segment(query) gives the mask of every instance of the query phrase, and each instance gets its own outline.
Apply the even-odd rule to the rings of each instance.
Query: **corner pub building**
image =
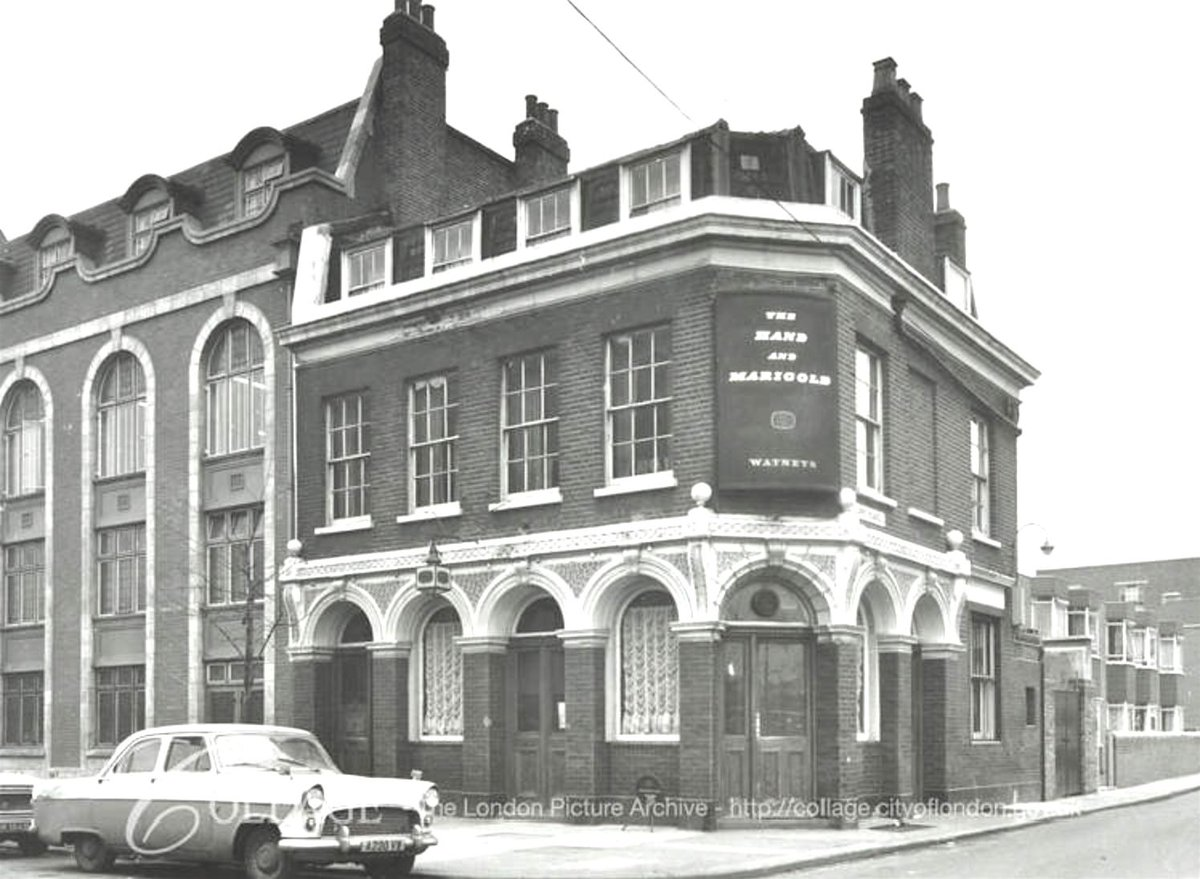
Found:
[[[382,53],[360,98],[286,130],[254,129],[226,155],[170,177],[144,175],[119,198],[68,217],[50,214],[27,235],[0,242],[0,418],[3,458],[0,766],[66,774],[96,767],[123,733],[151,724],[234,717],[244,605],[253,607],[253,646],[262,666],[243,716],[315,729],[346,770],[401,776],[418,769],[463,803],[629,803],[638,785],[654,784],[669,818],[709,825],[754,803],[805,805],[906,798],[1036,800],[1042,793],[1039,644],[1009,621],[1014,572],[1018,395],[1038,374],[978,321],[965,260],[965,221],[932,182],[932,139],[918,97],[883,59],[862,109],[867,177],[809,144],[803,131],[736,132],[723,122],[574,174],[555,110],[529,95],[508,160],[445,123],[447,50],[429,6],[401,0],[380,29]]]
[[[965,261],[964,219],[932,185],[932,139],[918,97],[885,58],[862,105],[867,179],[808,143],[803,132],[739,133],[723,122],[572,175],[556,112],[532,96],[514,138],[516,184],[467,204],[459,177],[456,134],[444,125],[446,45],[421,14],[399,10],[384,25],[380,114],[406,106],[403,126],[386,126],[388,210],[302,229],[290,321],[281,342],[295,357],[296,533],[282,567],[280,596],[289,616],[290,721],[315,729],[347,768],[388,775],[420,770],[469,810],[481,804],[630,803],[639,785],[654,787],[668,817],[710,825],[760,804],[789,808],[891,799],[1040,799],[1041,721],[1028,696],[1040,686],[1038,643],[1012,624],[1018,395],[1038,374],[979,323]]]

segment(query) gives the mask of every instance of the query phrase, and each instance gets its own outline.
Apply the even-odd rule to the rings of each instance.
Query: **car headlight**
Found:
[[[322,808],[325,803],[325,797],[323,789],[319,784],[311,788],[304,793],[302,797],[301,804],[304,809],[308,811],[316,811]]]
[[[424,811],[431,812],[437,809],[440,802],[440,798],[437,788],[434,787],[427,790],[421,799],[421,806]]]

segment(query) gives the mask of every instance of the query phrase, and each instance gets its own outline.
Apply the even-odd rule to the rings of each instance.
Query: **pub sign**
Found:
[[[718,484],[721,489],[752,490],[836,489],[840,483],[838,428],[837,350],[835,304],[829,299],[786,293],[719,295],[716,306]]]

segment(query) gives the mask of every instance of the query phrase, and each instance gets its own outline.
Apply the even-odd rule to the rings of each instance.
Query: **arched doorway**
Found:
[[[941,643],[945,638],[945,628],[940,607],[930,593],[924,593],[918,598],[913,611],[911,633],[918,641],[913,647],[911,669],[911,686],[912,776],[913,800],[919,802],[925,800],[925,783],[926,775],[924,737],[927,713],[925,705],[924,666],[922,655],[922,644]]]
[[[722,679],[720,713],[722,728],[720,784],[722,798],[731,808],[783,798],[810,799],[813,785],[812,690],[813,613],[802,595],[781,581],[759,580],[739,587],[725,600],[721,615],[727,626],[720,650]],[[755,815],[758,811],[743,809],[742,814]]]
[[[372,626],[362,610],[355,608],[346,618],[339,637],[333,660],[331,705],[334,712],[330,726],[332,733],[331,751],[336,762],[344,772],[358,774],[371,774],[371,763],[370,664],[366,645],[373,640]]]
[[[556,602],[551,597],[540,597],[531,602],[520,615],[509,642],[508,687],[508,729],[510,733],[510,752],[513,756],[510,774],[510,795],[518,799],[546,802],[564,792],[566,755],[565,666],[562,643],[555,633],[563,627],[563,616]]]

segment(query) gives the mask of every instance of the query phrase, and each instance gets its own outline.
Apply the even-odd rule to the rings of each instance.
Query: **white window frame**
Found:
[[[426,235],[426,276],[479,261],[481,252],[481,212],[477,212],[469,217],[428,227]],[[454,231],[459,236],[453,258],[443,255],[439,261],[437,252],[439,244],[439,236],[448,236]],[[465,252],[462,245],[463,230],[468,230],[470,240]],[[447,248],[448,240],[442,243],[443,250]]]
[[[881,495],[885,492],[884,480],[885,440],[882,356],[871,349],[858,344],[855,355],[856,478],[858,487]]]
[[[560,186],[534,194],[523,199],[521,214],[524,225],[522,235],[525,246],[533,246],[555,238],[571,234],[578,228],[577,211],[575,204],[577,200],[575,182]],[[549,199],[555,199],[555,216],[557,223],[547,228],[543,227],[541,222],[545,217],[544,207]],[[556,201],[561,198],[565,198],[565,210],[560,211]],[[536,214],[538,222],[533,221]]]
[[[97,450],[96,473],[99,478],[121,476],[144,471],[147,397],[144,369],[139,359],[129,351],[118,351],[106,362],[96,385],[96,406]],[[122,363],[131,363],[133,388],[122,388],[122,378],[119,371]],[[117,383],[111,401],[103,399],[110,380]]]
[[[998,676],[999,670],[999,619],[983,614],[971,613],[971,621],[969,651],[971,740],[976,741],[1000,741]],[[985,642],[980,646],[977,641],[982,633]]]
[[[170,198],[157,191],[145,196],[134,209],[130,215],[130,255],[137,256],[148,250],[153,239],[156,227],[170,219],[173,212],[173,206]]]
[[[367,400],[364,392],[351,392],[326,399],[324,406],[325,450],[325,520],[328,527],[337,523],[357,524],[370,522],[370,423],[367,417]],[[340,494],[350,498],[354,493],[358,496],[357,506],[347,504],[343,512],[357,511],[350,515],[336,515],[340,509],[336,498]],[[348,477],[356,474],[358,478],[354,483],[344,482],[342,488],[336,488],[336,475],[343,471]],[[355,452],[345,453],[346,441],[350,434],[354,434]],[[341,454],[335,454],[335,436],[342,433]],[[340,417],[335,426],[333,417],[336,413]]]
[[[0,428],[3,432],[3,493],[6,498],[39,493],[45,488],[45,404],[40,391],[33,382],[26,380],[15,383],[5,402]],[[36,417],[30,417],[36,404]]]
[[[459,504],[458,429],[459,386],[457,376],[453,370],[412,380],[408,384],[408,492],[410,513],[432,515],[456,515],[462,511]],[[418,412],[416,407],[418,395],[423,392],[428,395],[438,384],[443,387],[443,403],[438,406],[427,406]],[[435,472],[431,467],[439,446],[446,448],[446,469]],[[424,479],[429,479],[429,503],[418,503],[418,483]],[[432,455],[428,472],[425,476],[418,475],[418,457],[427,453]],[[438,480],[442,480],[442,492],[435,491]],[[423,431],[418,431],[418,421],[424,418]],[[441,425],[435,425],[432,418],[437,418]],[[418,435],[422,435],[425,439],[417,440]],[[438,428],[431,433],[431,426]]]
[[[390,238],[345,251],[342,256],[341,294],[344,299],[384,289],[389,285],[392,274],[392,247]],[[355,284],[353,280],[356,262],[361,268],[362,262],[367,256],[371,257],[372,266],[378,265],[380,272],[379,279]]]
[[[674,350],[671,325],[658,324],[612,334],[605,339],[605,470],[606,486],[637,490],[675,485],[672,448],[674,436],[672,412],[674,375]],[[636,437],[637,412],[646,409],[653,411],[654,431],[648,437],[654,444],[653,468],[641,473],[637,472]],[[629,412],[629,440],[620,444],[630,446],[630,474],[615,475],[616,440],[615,419]],[[625,382],[625,402],[615,405],[612,392],[615,372],[614,347],[622,340],[627,342],[628,356],[620,366]],[[633,360],[634,337],[649,333],[651,338],[650,362],[636,365]],[[651,374],[650,396],[645,399],[636,398],[638,369],[649,369]],[[655,371],[665,369],[667,384],[673,392],[664,396],[658,393]],[[657,407],[665,407],[670,430],[659,432]],[[666,359],[658,359],[661,334],[665,334],[666,345],[670,353]],[[659,445],[665,446],[666,467],[660,466]]]
[[[857,222],[861,216],[861,185],[848,174],[832,156],[827,154],[826,159],[826,203]]]
[[[443,604],[429,613],[419,631],[419,661],[414,663],[415,678],[412,732],[414,740],[437,742],[461,742],[463,738],[464,707],[463,676],[463,654],[458,642],[463,632],[461,616],[453,606]],[[430,626],[435,624],[434,617],[448,609],[454,611],[459,632],[453,639],[455,659],[452,663],[452,673],[456,673],[460,692],[459,703],[458,732],[427,732],[426,708],[428,699],[429,657],[427,639]]]
[[[221,325],[209,341],[204,361],[206,454],[213,457],[262,448],[265,442],[266,424],[266,394],[264,349],[256,327],[243,319],[236,319]],[[245,362],[234,366],[233,349],[239,342],[245,345]],[[222,363],[213,363],[219,352]]]
[[[250,700],[257,694],[263,713],[263,721],[248,720],[243,716],[244,705],[241,696],[244,689],[244,662],[240,659],[205,662],[205,682],[204,705],[205,722],[216,722],[212,717],[210,696],[219,693],[232,693],[235,697],[235,722],[247,722],[252,723],[265,721],[264,665],[262,659],[252,660]]]
[[[104,667],[94,669],[93,691],[95,702],[95,714],[91,735],[97,747],[113,747],[120,743],[126,736],[145,728],[145,710],[146,680],[145,667],[142,663],[133,665]],[[109,731],[100,729],[102,714],[100,706],[103,697],[110,693],[114,701],[113,712],[115,723],[112,740],[102,734]],[[131,729],[122,733],[122,695],[130,700],[124,707],[130,710],[132,716],[124,718],[131,721]],[[110,676],[115,680],[103,680]]]
[[[3,562],[3,595],[4,607],[3,626],[16,626],[41,623],[45,618],[45,543],[43,539],[4,544],[0,552]]]
[[[558,361],[554,351],[544,350],[515,355],[501,363],[501,494],[506,499],[559,493],[559,399]],[[514,490],[510,476],[510,466],[519,462],[525,475],[524,487]],[[530,434],[540,434],[544,455],[531,457],[528,452]],[[509,386],[510,369],[513,365],[520,369],[522,385],[516,392]],[[529,471],[535,468],[540,468],[542,485],[536,488],[529,488]],[[518,458],[511,457],[514,440],[517,435],[522,436],[525,454]],[[529,361],[535,358],[538,364],[538,375],[534,377],[535,384],[529,384],[528,369]],[[539,417],[529,418],[529,397],[536,394],[536,407],[540,413]],[[519,410],[520,420],[511,420],[514,408]]]
[[[856,737],[858,741],[878,741],[880,736],[879,675],[879,659],[877,633],[873,615],[868,607],[860,603],[857,614],[856,624],[862,629],[860,645],[860,675],[856,689],[857,702],[856,723]]]
[[[1120,588],[1120,600],[1125,603],[1140,604],[1144,602],[1144,593],[1145,581],[1134,581],[1130,582],[1113,584]]]
[[[684,203],[690,200],[690,145],[686,144],[679,147],[642,158],[621,167],[620,217],[637,216]],[[676,163],[678,168],[678,189],[668,191],[669,179],[663,179],[663,192],[655,198],[650,197],[650,176],[653,170],[661,169],[666,175],[671,163]],[[645,201],[635,202],[635,194],[638,188],[637,177],[643,173],[647,176],[647,193]]]
[[[256,152],[242,169],[239,176],[240,186],[239,204],[242,216],[247,218],[261,215],[268,208],[273,191],[279,180],[287,176],[289,163],[286,151],[276,151],[259,159]]]
[[[256,505],[208,512],[205,520],[206,546],[206,577],[205,604],[210,607],[246,604],[246,593],[253,593],[252,602],[262,602],[264,590],[263,574],[265,567],[263,506]],[[243,594],[234,597],[235,578],[240,575],[234,560],[235,548],[245,553],[249,570],[241,572]],[[245,528],[240,536],[235,535],[235,524],[244,520]],[[214,532],[213,524],[220,521],[220,532]]]
[[[639,588],[623,601],[615,617],[616,622],[612,636],[611,656],[612,682],[611,690],[613,694],[610,730],[610,739],[614,741],[675,742],[679,740],[680,709],[679,680],[678,639],[671,627],[678,622],[678,611],[669,593],[658,587]],[[667,674],[674,677],[675,688],[674,705],[674,730],[666,732],[625,732],[625,719],[626,677],[624,664],[626,644],[625,623],[627,614],[633,604],[645,595],[652,592],[666,595],[673,614],[668,623],[668,635],[673,645],[673,658],[668,658],[669,668]]]
[[[1128,636],[1128,646],[1129,658],[1134,665],[1143,666],[1147,665],[1147,631],[1144,627],[1134,626],[1129,629]]]
[[[38,276],[40,286],[45,286],[58,270],[73,263],[75,258],[74,239],[72,234],[68,231],[59,227],[48,233],[41,243],[38,249]]]
[[[971,478],[972,526],[973,536],[990,537],[992,512],[991,507],[991,448],[990,425],[988,421],[978,416],[970,416],[970,441],[969,458]]]
[[[1182,672],[1181,658],[1179,646],[1179,639],[1177,635],[1162,635],[1160,639],[1159,662],[1159,670],[1167,672]]]
[[[1106,625],[1105,656],[1107,662],[1126,662],[1130,661],[1131,652],[1130,647],[1130,637],[1128,621],[1120,620],[1118,621],[1108,621]],[[1112,631],[1120,631],[1121,648],[1119,652],[1112,650]]]
[[[0,748],[41,748],[45,742],[45,675],[43,670],[24,671],[4,672],[0,677],[0,725],[3,729],[3,736],[0,740]],[[36,719],[36,732],[32,735],[25,735],[29,719]],[[12,713],[17,715],[16,731],[12,730],[7,722]],[[12,703],[16,704],[15,712],[9,712]]]

